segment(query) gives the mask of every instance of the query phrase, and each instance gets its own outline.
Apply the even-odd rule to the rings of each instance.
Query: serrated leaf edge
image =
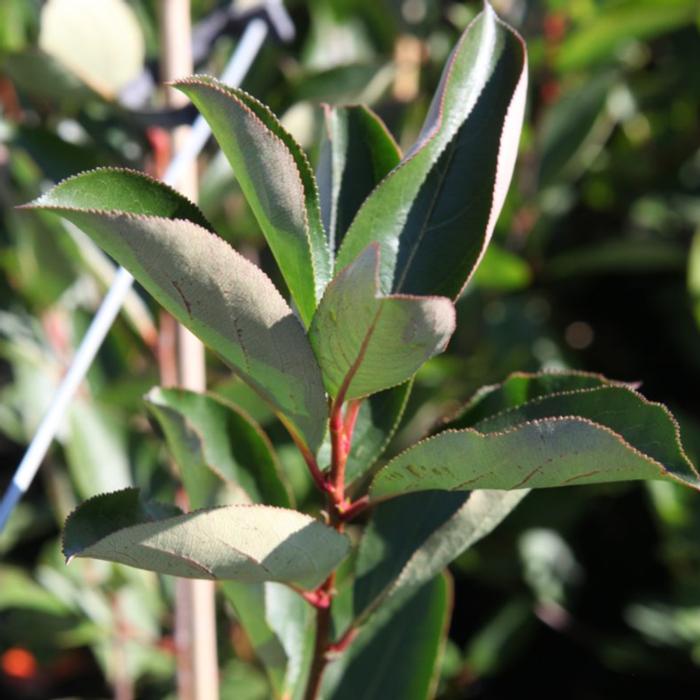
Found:
[[[329,527],[319,520],[307,514],[297,510],[264,504],[232,504],[198,509],[162,518],[151,518],[147,521],[119,528],[93,542],[87,547],[83,547],[82,551],[96,545],[117,532],[123,531],[152,522],[163,522],[187,516],[210,513],[217,510],[224,510],[252,508],[258,510],[282,511],[287,512],[291,511],[307,520],[308,524],[316,523],[342,539],[345,545],[345,552],[343,556],[347,555],[350,544],[347,536]],[[83,502],[72,511],[65,521],[62,538],[62,550],[65,557],[65,550],[66,546],[65,537],[67,526],[70,520],[75,517],[86,504],[97,499],[130,491],[140,495],[140,489],[131,487],[111,492],[98,494]],[[164,551],[176,557],[195,565],[208,573],[213,579],[218,580],[205,567],[176,552],[165,549],[152,548],[147,545],[140,545],[158,551]],[[259,566],[266,571],[270,571],[261,562],[229,543],[224,543],[226,547],[233,550],[245,558]],[[74,557],[85,558],[90,558],[79,553],[75,553],[66,559],[68,564]],[[147,502],[141,501],[145,507]]]
[[[700,474],[683,448],[680,426],[670,410],[663,403],[651,401],[638,392],[626,385],[610,383],[610,384],[597,387],[592,387],[560,391],[547,394],[534,398],[516,406],[505,409],[489,416],[479,422],[484,422],[513,413],[523,406],[536,405],[552,398],[604,392],[613,389],[622,391],[632,395],[639,400],[643,405],[660,410],[673,427],[676,446],[681,457],[696,477],[700,480]],[[492,434],[488,431],[481,431],[474,427],[474,429],[485,434]]]
[[[528,427],[535,427],[550,423],[560,423],[571,422],[589,426],[608,434],[613,437],[626,449],[636,456],[658,469],[662,477],[667,477],[677,482],[700,491],[700,483],[696,484],[686,481],[667,469],[659,462],[630,444],[620,435],[606,426],[597,423],[589,419],[573,415],[565,415],[541,419],[526,421],[508,429],[489,433],[482,433],[472,428],[459,430],[455,429],[449,429],[420,441],[405,449],[393,458],[377,472],[369,491],[370,501],[375,504],[400,495],[399,493],[387,495],[377,498],[372,498],[372,488],[377,478],[396,461],[412,450],[437,439],[447,434],[462,434],[471,433],[484,440],[490,437],[499,437],[520,431]],[[524,484],[519,484],[509,490],[525,488]],[[444,489],[451,491],[457,490],[457,487],[450,489]],[[560,486],[567,485],[563,482]],[[569,479],[567,483],[573,480]]]
[[[152,177],[146,173],[134,169],[123,167],[108,166],[89,169],[62,179],[51,188],[32,201],[15,208],[23,210],[52,209],[82,211],[93,213],[118,213],[126,215],[139,216],[179,221],[187,221],[213,233],[216,233],[214,227],[209,222],[197,204],[193,202],[176,189],[160,180]],[[105,173],[127,174],[147,181],[161,187],[185,201],[200,214],[202,220],[209,225],[208,230],[200,223],[192,220],[179,217],[170,218],[146,214],[139,214],[116,209],[105,209],[81,207],[71,207],[67,205],[58,205],[45,201],[49,195],[69,183],[88,175]]]
[[[263,103],[253,96],[243,90],[225,85],[212,76],[199,75],[189,78],[173,81],[169,85],[176,88],[182,86],[197,85],[214,90],[235,102],[285,147],[290,154],[300,186],[303,198],[303,213],[307,246],[313,277],[315,303],[317,307],[322,292],[329,280],[326,280],[320,285],[312,241],[311,222],[307,205],[307,182],[311,189],[311,203],[320,234],[319,239],[328,264],[327,277],[332,277],[332,258],[321,216],[319,191],[315,176],[306,155],[291,134],[286,130],[273,112]],[[251,102],[269,118],[269,122],[265,122],[258,113],[247,102]],[[302,168],[305,172],[306,180],[302,172]]]

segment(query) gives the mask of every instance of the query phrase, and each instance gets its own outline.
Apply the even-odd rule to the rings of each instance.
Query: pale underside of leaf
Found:
[[[416,297],[405,295],[382,296],[378,289],[379,247],[373,243],[350,265],[338,274],[327,288],[313,321],[309,336],[323,373],[325,385],[331,396],[352,399],[366,396],[406,381],[432,356],[442,351],[453,333],[456,322],[454,308],[449,299],[436,297]]]
[[[72,207],[63,196],[56,205],[52,198],[52,191],[34,203],[33,207],[58,213],[85,231],[120,264],[127,268],[155,299],[234,368],[241,377],[275,408],[282,421],[314,450],[322,442],[327,408],[320,371],[302,326],[268,277],[221,238],[189,220],[82,208],[80,196],[72,197]]]
[[[235,580],[245,582],[278,581],[311,588],[321,583],[346,555],[349,545],[344,536],[309,516],[292,510],[256,505],[233,505],[162,518],[140,518],[140,522],[111,528],[109,522],[93,522],[103,517],[98,499],[123,498],[125,491],[95,497],[78,508],[66,523],[64,551],[68,557],[77,556],[123,563],[134,567],[187,578]],[[76,531],[93,525],[100,535],[90,539]]]

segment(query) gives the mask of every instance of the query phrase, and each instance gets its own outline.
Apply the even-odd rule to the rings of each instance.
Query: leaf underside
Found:
[[[242,379],[271,404],[285,424],[304,439],[313,451],[323,440],[327,409],[320,371],[302,326],[267,276],[222,239],[203,227],[205,222],[194,205],[173,190],[142,174],[114,169],[103,169],[73,177],[58,185],[29,206],[34,209],[53,211],[80,227],[120,264],[127,268],[155,299],[234,368]]]
[[[258,505],[234,505],[173,515],[174,509],[142,502],[136,489],[100,495],[83,503],[69,517],[65,525],[63,551],[68,559],[76,556],[93,558],[127,564],[134,567],[187,578],[236,580],[244,582],[278,581],[311,588],[321,583],[346,555],[349,545],[347,538],[307,515],[292,510]]]

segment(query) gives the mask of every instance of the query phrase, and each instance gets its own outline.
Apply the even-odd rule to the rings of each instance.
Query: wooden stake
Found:
[[[215,700],[219,697],[215,612],[215,591],[213,582],[200,580],[178,579],[176,585],[175,618],[178,671],[178,700]],[[161,79],[165,81],[190,76],[192,71],[190,0],[160,0],[161,44]],[[182,387],[202,392],[206,387],[204,346],[188,330],[181,326],[178,329],[178,382]],[[194,201],[197,197],[197,168],[194,162],[177,186],[180,191]],[[187,135],[188,127],[178,127],[173,134],[173,152],[177,152]],[[186,103],[187,97],[169,88],[167,97],[169,105],[178,106]]]

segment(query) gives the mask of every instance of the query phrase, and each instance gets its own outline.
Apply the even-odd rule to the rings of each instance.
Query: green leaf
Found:
[[[401,161],[401,152],[393,137],[379,117],[368,107],[363,105],[343,106],[325,106],[325,129],[318,170],[321,209],[331,251],[337,250],[359,208],[372,190]]]
[[[330,700],[385,700],[392,698],[403,700],[426,700],[434,696],[440,659],[447,634],[452,602],[452,585],[445,574],[425,584],[397,610],[391,610],[391,615],[377,615],[359,634],[338,669],[330,668],[322,696]]]
[[[375,394],[362,402],[355,424],[351,449],[346,464],[346,483],[350,483],[362,477],[374,464],[389,444],[399,425],[414,383],[411,381]]]
[[[60,213],[74,211],[87,211],[97,213],[106,213],[143,215],[188,221],[213,232],[213,230],[197,206],[175,190],[140,172],[121,168],[98,168],[66,179],[33,202],[22,208],[58,210]]]
[[[700,229],[695,234],[692,241],[688,262],[688,273],[687,277],[688,283],[688,289],[691,301],[694,307],[695,317],[698,325],[700,326]]]
[[[374,480],[371,491],[373,498],[380,499],[407,492],[437,489],[449,490],[538,488],[628,480],[670,479],[700,490],[700,477],[681,446],[678,425],[665,407],[649,402],[629,388],[620,386],[603,387],[544,396],[479,422],[474,429],[445,431],[410,448],[389,463]]]
[[[455,429],[472,427],[490,416],[520,405],[528,401],[550,394],[606,386],[624,386],[624,384],[608,379],[602,375],[574,370],[538,373],[515,372],[508,376],[504,382],[500,384],[482,387],[475,394],[450,422],[448,427]]]
[[[104,491],[113,491],[128,487],[132,484],[124,425],[119,416],[114,416],[101,405],[81,397],[73,402],[70,408],[68,418],[68,433],[66,441],[66,456],[72,481],[81,497],[88,498]]]
[[[332,397],[342,396],[347,399],[363,397],[405,382],[430,358],[444,349],[455,327],[455,310],[449,299],[436,297],[419,297],[404,295],[383,296],[378,292],[379,246],[372,243],[353,263],[339,273],[328,286],[312,323],[309,336],[323,373],[325,386]]]
[[[176,82],[175,86],[188,96],[206,119],[229,161],[272,251],[304,322],[308,327],[315,308],[332,273],[331,257],[321,219],[317,186],[313,172],[303,151],[268,108],[241,90],[229,87],[211,78],[199,76]]]
[[[362,206],[347,233],[339,252],[336,269],[344,268],[373,240],[381,244],[380,287],[386,293],[393,291],[425,295],[439,294],[453,298],[458,297],[484,254],[505,198],[514,167],[524,110],[527,80],[525,45],[521,38],[497,18],[487,3],[486,8],[467,29],[449,58],[425,123],[417,141],[398,166],[373,191]]]
[[[271,684],[275,691],[277,697],[281,697],[284,690],[284,676],[287,663],[287,656],[281,642],[265,619],[265,586],[269,584],[255,583],[243,583],[235,581],[224,581],[221,585],[221,589],[225,597],[233,606],[236,616],[253,648],[258,659],[264,666]]]
[[[663,405],[649,401],[629,387],[610,385],[596,388],[565,391],[535,398],[521,405],[505,410],[487,419],[480,421],[476,428],[480,432],[496,432],[530,421],[559,416],[577,416],[597,423],[613,431],[627,443],[662,465],[666,471],[683,480],[692,481],[698,477],[680,442],[680,429],[675,419]]]
[[[497,245],[491,244],[486,251],[481,263],[474,273],[473,283],[482,289],[491,291],[504,292],[520,290],[528,286],[532,278],[532,271],[527,262],[520,257]]]
[[[514,509],[526,494],[527,490],[507,491],[480,491],[451,493],[436,491],[405,495],[377,506],[360,542],[354,590],[354,604],[355,616],[362,620],[389,600],[402,600],[431,579],[468,548],[488,534]]]
[[[147,406],[162,428],[190,498],[191,507],[196,508],[214,505],[217,488],[225,483],[234,492],[242,487],[249,501],[286,507],[290,505],[290,493],[283,479],[281,467],[269,439],[260,426],[241,410],[220,397],[179,389],[154,388],[146,397]]]
[[[590,148],[590,142],[597,131],[606,137],[613,125],[606,114],[606,100],[616,77],[614,73],[607,72],[586,79],[581,85],[567,91],[562,98],[553,103],[544,114],[538,136],[540,156],[539,171],[539,188],[559,184],[564,177],[579,174],[586,163],[576,163],[579,167],[573,168],[572,164],[577,160],[574,156],[588,150],[597,154],[599,150]],[[611,122],[606,127],[604,121]]]
[[[113,97],[142,71],[145,54],[145,44],[143,34],[136,15],[128,3],[123,0],[102,0],[98,5],[91,0],[51,0],[42,8],[39,46],[103,95]]]
[[[623,0],[600,9],[591,15],[591,20],[569,36],[558,51],[556,63],[558,68],[563,71],[583,69],[609,57],[613,53],[631,41],[650,39],[693,22],[697,13],[697,0]]]
[[[278,637],[285,651],[287,658],[284,680],[284,692],[282,697],[292,700],[301,700],[301,692],[305,684],[313,654],[315,633],[315,612],[292,588],[268,581],[265,585],[265,620]]]
[[[301,434],[313,451],[320,445],[325,429],[327,407],[320,371],[302,327],[289,307],[266,275],[217,236],[206,230],[207,223],[196,207],[172,189],[144,175],[123,170],[103,169],[76,176],[58,185],[28,207],[56,212],[81,228],[122,265],[173,315],[227,361],[249,385],[274,407],[281,420],[296,434]]]
[[[65,524],[63,550],[68,560],[76,556],[123,563],[134,567],[187,578],[235,580],[252,583],[266,581],[293,583],[304,588],[312,588],[321,583],[346,555],[349,547],[348,538],[307,515],[291,510],[259,505],[234,505],[173,515],[174,508],[141,501],[138,490],[128,489],[110,494],[103,494],[85,502],[70,515]]]

